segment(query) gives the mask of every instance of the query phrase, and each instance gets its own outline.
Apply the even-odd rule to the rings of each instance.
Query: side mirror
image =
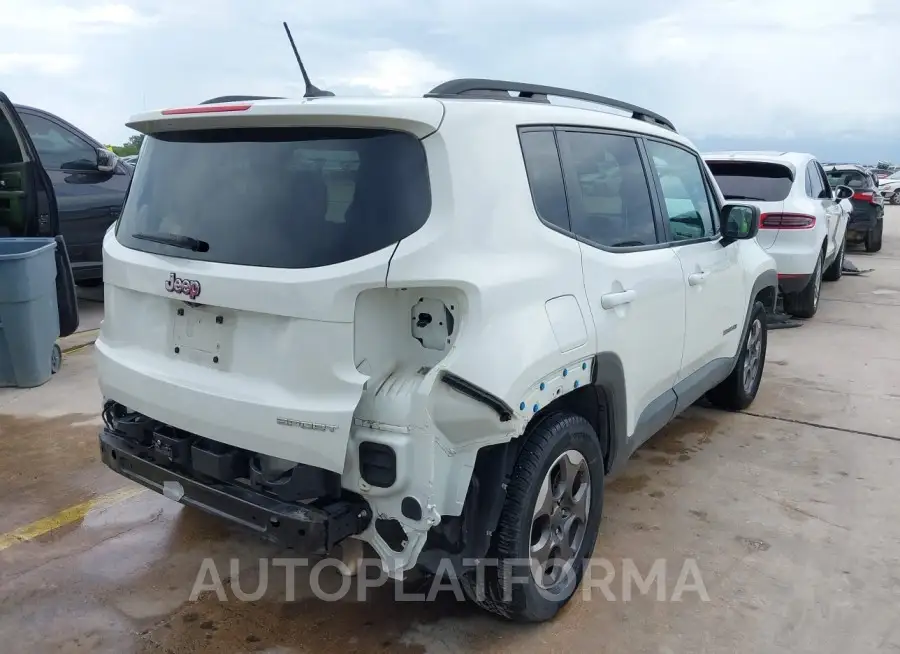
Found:
[[[840,185],[835,188],[834,194],[834,200],[840,201],[846,199],[850,199],[854,194],[853,189],[848,186],[844,185]]]
[[[112,172],[115,170],[118,160],[118,158],[116,154],[104,148],[97,148],[97,170],[101,172]]]
[[[725,240],[730,242],[755,238],[759,230],[760,212],[759,208],[751,205],[737,204],[726,204],[723,208],[721,214],[722,235]]]

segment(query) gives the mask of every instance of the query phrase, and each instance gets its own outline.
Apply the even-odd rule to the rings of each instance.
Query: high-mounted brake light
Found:
[[[180,108],[166,109],[161,112],[164,115],[182,115],[189,114],[220,113],[246,111],[253,106],[249,103],[243,104],[206,105]]]
[[[810,229],[814,227],[816,220],[815,216],[811,215],[794,213],[765,213],[760,216],[760,229]]]

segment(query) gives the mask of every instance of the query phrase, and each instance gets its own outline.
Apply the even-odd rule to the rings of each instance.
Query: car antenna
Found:
[[[283,22],[284,28],[289,40],[304,79],[306,89],[303,97],[307,98],[326,97],[332,97],[336,94],[330,91],[317,88],[311,81],[304,66],[287,23]]]

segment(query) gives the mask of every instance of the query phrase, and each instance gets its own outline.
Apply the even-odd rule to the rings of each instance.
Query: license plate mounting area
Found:
[[[197,363],[202,363],[215,367],[221,367],[225,364],[224,357],[228,349],[232,328],[228,317],[224,312],[213,307],[199,306],[201,307],[181,306],[176,309],[173,324],[173,350],[175,355]]]

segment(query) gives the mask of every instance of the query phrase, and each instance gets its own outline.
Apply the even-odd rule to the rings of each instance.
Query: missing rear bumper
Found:
[[[118,435],[107,427],[100,432],[100,448],[103,462],[114,471],[171,499],[248,528],[268,539],[311,554],[325,554],[339,542],[366,529],[371,519],[371,510],[363,499],[337,499],[323,504],[284,502],[276,498],[233,483],[201,482],[180,471],[153,462],[151,449]]]

